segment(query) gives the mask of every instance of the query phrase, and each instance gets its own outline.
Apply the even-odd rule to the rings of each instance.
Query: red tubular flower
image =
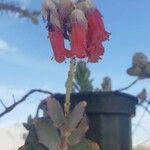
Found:
[[[92,44],[92,42],[91,37],[92,39],[91,34],[91,30],[88,30],[87,37],[87,50],[86,48],[88,60],[90,62],[94,62],[92,63],[98,62],[98,61],[104,53],[104,48],[102,44],[102,42],[99,42],[95,44]]]
[[[63,34],[61,30],[61,29],[56,26],[52,28],[54,29],[53,30],[49,32],[49,36],[52,47],[54,54],[55,60],[60,63],[64,61],[65,60],[66,52],[67,50],[65,49],[64,40]]]
[[[87,48],[88,59],[88,63],[89,62],[95,63],[98,62],[99,59],[101,59],[101,57],[104,53],[104,46],[103,48],[102,44],[96,44],[98,45],[93,45],[93,47]]]
[[[102,16],[99,11],[95,8],[94,8],[90,10],[89,10],[86,17],[87,17],[89,29],[91,33],[91,36],[92,44],[96,44],[96,43],[104,41],[108,39],[109,38],[109,34],[105,29],[102,18]]]
[[[82,58],[86,57],[86,49],[87,45],[86,41],[87,31],[87,21],[82,11],[78,9],[76,9],[72,12],[71,17],[71,53],[73,56],[77,56],[78,58]]]
[[[43,10],[42,10],[44,18],[48,23],[47,28],[48,26],[49,36],[50,40],[54,54],[55,60],[60,63],[64,61],[66,57],[70,58],[72,57],[83,58],[87,57],[89,62],[96,62],[100,59],[104,52],[104,48],[102,44],[102,42],[108,39],[109,38],[109,34],[105,29],[102,18],[102,16],[100,13],[93,4],[91,0],[78,1],[74,0],[44,0]],[[69,39],[71,49],[70,51],[65,48],[64,39],[65,37],[68,41]]]
[[[97,62],[101,57],[104,53],[104,48],[101,43],[109,38],[109,34],[105,29],[104,24],[102,19],[102,15],[100,13],[93,4],[91,0],[84,0],[86,1],[79,2],[77,3],[77,7],[82,10],[85,14],[88,22],[88,26],[87,41],[87,50],[86,48],[88,60],[90,62]]]

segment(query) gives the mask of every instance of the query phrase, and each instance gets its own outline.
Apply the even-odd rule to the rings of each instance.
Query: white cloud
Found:
[[[136,147],[132,150],[150,150],[150,145],[140,145]]]
[[[2,150],[15,150],[17,149],[24,144],[24,141],[22,135],[23,137],[23,134],[27,132],[24,127],[20,124],[16,124],[6,127],[0,127],[0,146]]]
[[[49,68],[48,61],[46,63],[44,60],[44,64],[42,63],[43,61],[41,63],[40,60],[33,59],[32,57],[28,56],[27,57],[24,53],[23,55],[20,50],[17,50],[19,49],[15,46],[13,46],[6,41],[2,39],[0,39],[0,56],[1,60],[3,60],[8,62],[12,64],[15,64],[23,66],[23,67],[36,68],[44,69]]]
[[[25,90],[21,89],[17,88],[19,89],[15,88],[17,89],[13,88],[11,88],[3,86],[0,86],[0,94],[1,98],[9,99],[12,98],[12,95],[15,94],[15,97],[18,98],[24,94],[25,94]]]
[[[0,39],[0,54],[10,53],[18,51],[17,50],[17,48],[13,46],[10,45],[7,41]]]

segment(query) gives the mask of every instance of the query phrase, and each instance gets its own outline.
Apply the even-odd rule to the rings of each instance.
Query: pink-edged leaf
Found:
[[[100,148],[98,144],[92,141],[87,139],[83,139],[81,142],[76,145],[69,147],[69,150],[100,150]]]
[[[57,129],[55,128],[54,127],[52,121],[49,119],[35,119],[34,121],[34,125],[36,130],[37,138],[38,136],[39,143],[41,143],[46,147],[49,149],[56,150],[57,150],[57,148],[60,142],[60,136]]]
[[[73,110],[69,115],[67,122],[67,125],[70,129],[71,130],[73,131],[77,126],[83,117],[84,116],[85,108],[87,104],[84,100],[83,102],[78,103]]]
[[[85,115],[82,119],[77,128],[73,131],[69,137],[68,141],[69,139],[69,145],[75,145],[80,142],[81,142],[82,138],[84,138],[85,134],[87,131],[89,127],[87,116]]]
[[[54,98],[50,97],[47,99],[47,103],[48,113],[49,117],[51,118],[54,124],[54,126],[58,128],[65,122],[65,118],[63,110],[61,106],[60,107],[60,103]]]

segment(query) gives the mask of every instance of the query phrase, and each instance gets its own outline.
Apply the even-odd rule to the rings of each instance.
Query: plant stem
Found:
[[[137,83],[140,79],[141,78],[138,78],[135,80],[130,84],[126,87],[116,90],[114,91],[120,92],[128,89]]]
[[[68,74],[67,84],[66,89],[66,94],[64,107],[65,109],[65,115],[67,116],[69,114],[70,108],[70,103],[71,105],[70,101],[70,97],[72,92],[72,88],[74,76],[75,72],[74,73],[76,63],[76,59],[74,58],[72,58],[70,62],[70,68]]]

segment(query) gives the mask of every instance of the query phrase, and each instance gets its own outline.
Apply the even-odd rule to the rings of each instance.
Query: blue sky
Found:
[[[64,93],[65,89],[64,85],[67,77],[67,72],[69,65],[69,60],[65,63],[59,64],[49,59],[53,56],[49,41],[47,38],[47,32],[41,17],[40,18],[40,25],[33,25],[29,20],[23,19],[18,19],[13,15],[7,15],[1,14],[0,17],[0,85],[0,98],[6,101],[7,105],[11,104],[12,94],[15,94],[16,99],[21,97],[24,93],[33,88],[39,88],[46,89],[53,92],[59,92]],[[91,78],[94,78],[94,86],[99,87],[104,76],[110,76],[112,79],[113,89],[117,89],[126,85],[134,80],[134,77],[129,77],[126,73],[126,69],[131,66],[131,61],[132,55],[136,52],[144,52],[150,60],[150,10],[149,8],[150,4],[149,0],[99,0],[95,0],[95,3],[102,13],[104,18],[105,25],[108,31],[112,33],[109,41],[105,42],[105,54],[100,62],[95,64],[87,64],[91,71]],[[22,121],[26,119],[29,114],[35,112],[37,105],[41,99],[45,97],[45,95],[34,95],[26,102],[19,106],[9,114],[0,120],[0,123]],[[150,94],[150,80],[144,80],[146,81],[141,81],[135,86],[126,92],[135,95],[145,86]],[[21,3],[27,8],[41,10],[41,1],[31,0],[21,0]],[[146,125],[148,119],[148,115],[145,121]]]

